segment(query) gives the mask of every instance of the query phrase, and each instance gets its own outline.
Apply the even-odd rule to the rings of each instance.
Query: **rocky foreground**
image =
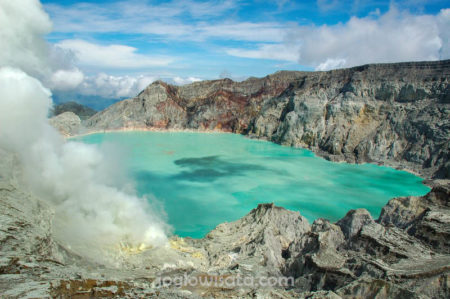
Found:
[[[159,296],[163,298],[194,298],[203,297],[226,298],[236,297],[247,298],[448,298],[450,294],[450,184],[448,180],[434,181],[435,186],[427,196],[392,199],[384,208],[379,219],[374,220],[365,209],[350,210],[345,217],[335,223],[320,218],[311,224],[299,213],[269,204],[260,205],[239,221],[221,224],[202,239],[172,237],[165,247],[142,251],[118,250],[114,265],[101,265],[76,254],[55,239],[52,230],[52,208],[42,200],[23,190],[15,177],[21,172],[14,155],[3,151],[0,163],[0,292],[6,298],[24,298],[67,297],[80,298],[103,297],[138,297]],[[263,277],[292,277],[289,284],[272,287],[215,285],[191,285],[174,280],[183,276],[215,282],[219,279],[243,277],[257,279]],[[160,278],[174,279],[169,281]]]
[[[366,65],[352,68],[321,72],[278,72],[263,78],[251,78],[242,82],[234,82],[229,79],[198,82],[183,86],[173,86],[160,81],[154,82],[134,98],[119,102],[89,118],[84,124],[88,132],[110,130],[141,129],[210,130],[233,132],[270,140],[284,145],[306,147],[331,160],[353,162],[373,162],[410,170],[428,178],[450,178],[449,146],[450,138],[450,90],[448,85],[450,76],[450,59],[445,61]]]

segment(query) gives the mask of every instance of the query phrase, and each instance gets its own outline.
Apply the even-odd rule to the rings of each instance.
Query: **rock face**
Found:
[[[379,219],[375,221],[365,209],[351,210],[346,216],[334,224],[325,219],[317,219],[312,225],[298,212],[289,211],[271,204],[261,204],[241,219],[234,222],[220,224],[203,239],[194,239],[173,237],[165,247],[150,249],[143,252],[122,257],[122,262],[118,268],[98,264],[75,254],[60,244],[52,232],[52,208],[41,200],[21,188],[17,179],[20,169],[13,154],[0,150],[0,269],[0,288],[5,298],[94,297],[138,298],[146,297],[177,298],[423,298],[448,298],[450,294],[448,283],[450,276],[449,230],[450,180],[435,182],[435,187],[425,196],[392,199],[385,207]],[[214,285],[215,280],[244,278],[252,283],[241,285]],[[211,284],[186,284],[175,279],[184,276]],[[272,287],[257,285],[269,277],[282,279]]]
[[[250,123],[260,111],[262,102],[280,95],[294,81],[303,73],[299,72],[279,72],[261,79],[252,78],[240,83],[236,83],[229,79],[197,82],[181,87],[169,85],[161,81],[157,81],[151,84],[136,97],[119,102],[98,113],[86,122],[86,126],[98,130],[105,130],[127,128],[192,129],[233,131],[239,133],[247,130]]]
[[[81,120],[77,115],[72,112],[65,112],[49,119],[49,123],[54,127],[64,136],[71,136],[75,135],[79,133],[81,128]]]
[[[181,87],[169,85],[160,81],[154,82],[136,97],[119,102],[98,113],[86,121],[85,126],[92,131],[131,129],[184,129],[230,131],[268,140],[286,145],[306,147],[331,160],[354,162],[375,162],[415,171],[425,177],[450,178],[449,146],[450,138],[450,90],[448,85],[450,74],[450,60],[443,61],[369,65],[325,72],[279,72],[260,79],[252,78],[242,82],[234,82],[228,79],[198,82]]]
[[[415,237],[428,244],[432,244],[436,251],[444,253],[450,254],[450,204],[449,200],[450,186],[448,185],[438,185],[431,190],[433,191],[422,197],[418,197],[396,198],[389,201],[387,205],[383,208],[379,220],[379,222],[385,225],[394,225],[403,229],[410,235]]]
[[[220,224],[217,228],[212,231],[203,239],[199,241],[197,246],[203,246],[208,253],[210,260],[211,266],[221,268],[230,268],[244,272],[248,272],[260,275],[280,275],[286,259],[289,254],[288,250],[290,245],[300,243],[304,234],[310,231],[310,226],[307,220],[297,212],[289,211],[271,204],[261,204],[247,215],[236,222]],[[251,267],[246,266],[241,264],[251,265]]]

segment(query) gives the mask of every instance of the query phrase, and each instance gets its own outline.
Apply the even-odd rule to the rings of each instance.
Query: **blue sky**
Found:
[[[330,0],[302,1],[279,0],[271,1],[244,1],[236,0],[214,1],[139,1],[135,0],[113,1],[103,1],[41,0],[53,23],[53,31],[45,37],[52,45],[65,52],[86,82],[83,88],[78,85],[78,91],[87,94],[95,94],[97,77],[101,74],[104,85],[113,84],[127,86],[134,84],[128,91],[118,88],[116,93],[107,96],[130,95],[150,81],[160,78],[179,84],[187,83],[200,79],[213,79],[226,76],[238,80],[251,76],[261,77],[279,70],[325,70],[369,63],[444,59],[449,58],[450,11],[448,1],[433,0],[427,1],[416,0],[408,1],[357,0],[351,1]],[[136,78],[141,78],[141,83],[137,83]]]

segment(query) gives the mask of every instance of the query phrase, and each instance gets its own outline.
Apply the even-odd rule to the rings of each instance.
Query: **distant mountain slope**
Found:
[[[53,104],[61,104],[72,101],[91,108],[98,111],[105,109],[111,105],[125,99],[125,97],[119,98],[105,97],[97,95],[85,95],[75,91],[70,92],[53,90],[52,92]]]
[[[173,86],[160,81],[154,82],[134,98],[121,101],[98,113],[85,122],[89,130],[147,129],[151,128],[170,129],[216,130],[240,133],[270,140],[285,145],[306,147],[332,160],[344,160],[350,162],[376,162],[415,171],[426,177],[450,177],[449,149],[450,135],[450,91],[448,86],[450,74],[450,60],[442,61],[367,65],[324,72],[278,72],[263,78],[251,78],[240,83],[227,79],[197,82],[183,86]]]
[[[54,106],[53,112],[53,116],[57,116],[65,112],[72,112],[80,117],[81,121],[89,118],[95,114],[97,113],[97,111],[89,107],[80,104],[76,102],[70,101],[72,102],[68,102],[60,104]]]

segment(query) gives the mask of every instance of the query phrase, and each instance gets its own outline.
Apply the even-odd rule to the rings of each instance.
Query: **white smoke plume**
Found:
[[[167,227],[145,198],[140,198],[112,184],[111,173],[105,170],[108,163],[107,156],[97,147],[71,141],[67,142],[48,123],[47,116],[52,104],[50,91],[44,87],[40,81],[28,74],[39,76],[41,70],[46,69],[47,57],[40,51],[45,44],[42,37],[50,26],[48,18],[37,0],[24,0],[16,1],[0,0],[1,45],[0,64],[0,147],[16,153],[21,163],[23,184],[32,192],[50,203],[55,209],[54,229],[56,237],[74,251],[97,260],[122,244],[142,248],[165,244]],[[8,13],[21,14],[12,22],[4,22],[10,17]]]
[[[78,86],[83,80],[84,75],[74,64],[75,57],[71,52],[60,48],[49,45],[42,37],[51,32],[52,24],[48,16],[43,10],[41,3],[37,0],[20,0],[16,1],[0,0],[0,61],[2,65],[6,65],[18,67],[30,75],[37,78],[44,83],[45,86],[58,90],[63,90],[72,89]]]
[[[16,1],[0,0],[0,61],[2,65],[9,65],[18,67],[33,76],[43,76],[50,71],[50,65],[48,61],[50,50],[49,46],[42,37],[46,34],[50,33],[52,26],[51,22],[47,14],[43,13],[41,4],[36,0],[22,0]]]

